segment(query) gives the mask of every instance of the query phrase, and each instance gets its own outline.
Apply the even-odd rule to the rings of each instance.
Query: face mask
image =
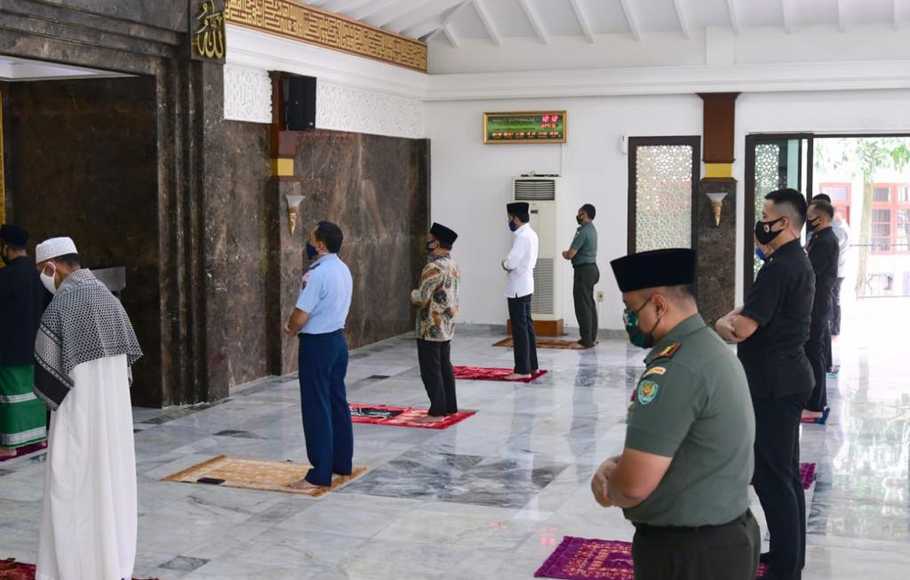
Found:
[[[318,256],[318,251],[311,243],[307,242],[306,247],[306,251],[308,259],[313,260]]]
[[[816,218],[815,220],[809,221],[807,223],[806,227],[808,232],[814,232],[818,227],[820,223],[820,219]]]
[[[638,313],[647,306],[650,301],[650,297],[638,310],[633,311],[627,308],[624,312],[624,324],[631,344],[640,348],[652,348],[655,342],[653,333],[660,321],[660,316],[656,321],[650,332],[646,333],[641,330],[638,325],[639,320]]]
[[[432,253],[436,248],[435,242],[433,241],[430,241],[426,242],[426,249],[428,253]]]
[[[517,227],[514,221],[510,220],[508,224],[509,229],[513,232],[517,230]]]
[[[759,260],[764,261],[768,258],[767,257],[761,248],[756,248],[755,251],[755,255]]]
[[[41,280],[46,289],[52,294],[56,294],[57,288],[55,282],[54,275],[48,275],[43,270],[40,274]]]
[[[755,235],[758,241],[763,245],[768,245],[784,230],[773,231],[771,227],[785,218],[782,217],[769,222],[758,221],[755,226]]]
[[[582,225],[583,223],[583,218],[579,217],[581,216],[576,216],[576,220],[579,225]]]

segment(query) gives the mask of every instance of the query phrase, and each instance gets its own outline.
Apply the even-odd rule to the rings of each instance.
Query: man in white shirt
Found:
[[[505,380],[529,379],[538,369],[536,339],[531,312],[531,305],[534,288],[533,272],[537,262],[539,244],[538,237],[529,224],[529,204],[524,201],[507,204],[508,224],[513,234],[513,244],[508,256],[502,262],[502,267],[508,274],[506,293],[511,324],[515,365],[513,372]]]

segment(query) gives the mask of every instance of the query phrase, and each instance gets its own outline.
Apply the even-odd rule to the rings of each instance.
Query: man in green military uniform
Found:
[[[645,360],[647,366],[633,394],[629,412],[625,445],[622,454],[604,461],[592,480],[592,490],[599,505],[620,507],[636,528],[632,551],[636,579],[721,580],[754,580],[760,553],[760,530],[748,507],[748,489],[754,466],[755,421],[746,376],[737,358],[699,315],[690,287],[694,279],[695,253],[687,249],[669,249],[630,255],[610,262],[626,305],[624,322],[632,344],[651,349]]]
[[[579,344],[585,348],[595,347],[599,328],[597,311],[594,295],[594,287],[599,281],[600,275],[597,263],[597,231],[593,223],[596,212],[594,205],[586,204],[579,209],[576,218],[579,227],[568,250],[562,253],[563,258],[571,261],[574,270],[573,283],[573,295],[576,317],[579,325],[580,335]]]

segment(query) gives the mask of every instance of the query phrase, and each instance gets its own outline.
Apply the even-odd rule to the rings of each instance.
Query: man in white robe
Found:
[[[36,371],[35,392],[52,410],[37,568],[37,580],[114,580],[131,578],[135,560],[137,529],[137,485],[130,390],[132,365],[143,355],[123,306],[88,269],[81,269],[76,246],[70,238],[53,238],[36,247],[36,259],[44,286],[55,295],[42,319],[35,348]]]

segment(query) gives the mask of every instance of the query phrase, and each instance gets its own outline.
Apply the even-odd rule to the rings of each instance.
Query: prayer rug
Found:
[[[815,481],[816,477],[816,463],[800,463],[800,477],[804,491],[810,489]]]
[[[621,541],[609,541],[566,536],[554,552],[534,574],[535,578],[550,578],[566,580],[634,580],[634,569],[631,549],[632,543]],[[765,571],[765,565],[761,564],[758,570],[757,578],[763,578]]]
[[[43,441],[25,446],[16,449],[16,455],[4,456],[0,456],[0,463],[34,453],[43,450],[47,448],[47,441]]]
[[[35,580],[36,568],[35,564],[29,564],[17,562],[13,559],[0,560],[0,580]],[[156,579],[145,579],[148,580],[158,580]],[[141,579],[133,579],[136,580],[143,580]]]
[[[367,467],[355,466],[351,475],[347,476],[334,475],[331,487],[296,489],[293,485],[303,479],[310,469],[310,465],[283,461],[268,461],[234,458],[220,455],[213,458],[166,477],[162,481],[218,485],[237,488],[267,491],[273,491],[317,497],[321,497],[340,488],[367,473]]]
[[[830,412],[830,407],[826,407],[823,412],[821,416],[816,418],[806,417],[801,419],[801,422],[805,424],[812,424],[825,425],[829,416]]]
[[[419,421],[420,418],[426,417],[427,409],[421,409],[410,407],[401,407],[360,403],[350,403],[352,419],[352,423],[363,424],[371,424],[404,427],[442,430],[459,423],[477,413],[473,410],[464,410],[448,416],[442,417],[435,421],[429,422]]]
[[[507,381],[506,377],[513,373],[512,369],[502,368],[494,368],[463,366],[454,366],[454,374],[456,379],[467,380]],[[517,379],[509,382],[523,382],[528,383],[547,373],[547,371],[542,369],[537,371],[528,379]]]
[[[573,340],[550,338],[537,336],[536,339],[536,347],[543,349],[576,350],[586,350],[594,347],[585,347],[578,343],[577,339]],[[500,347],[513,348],[513,339],[509,337],[494,343],[494,346]]]

